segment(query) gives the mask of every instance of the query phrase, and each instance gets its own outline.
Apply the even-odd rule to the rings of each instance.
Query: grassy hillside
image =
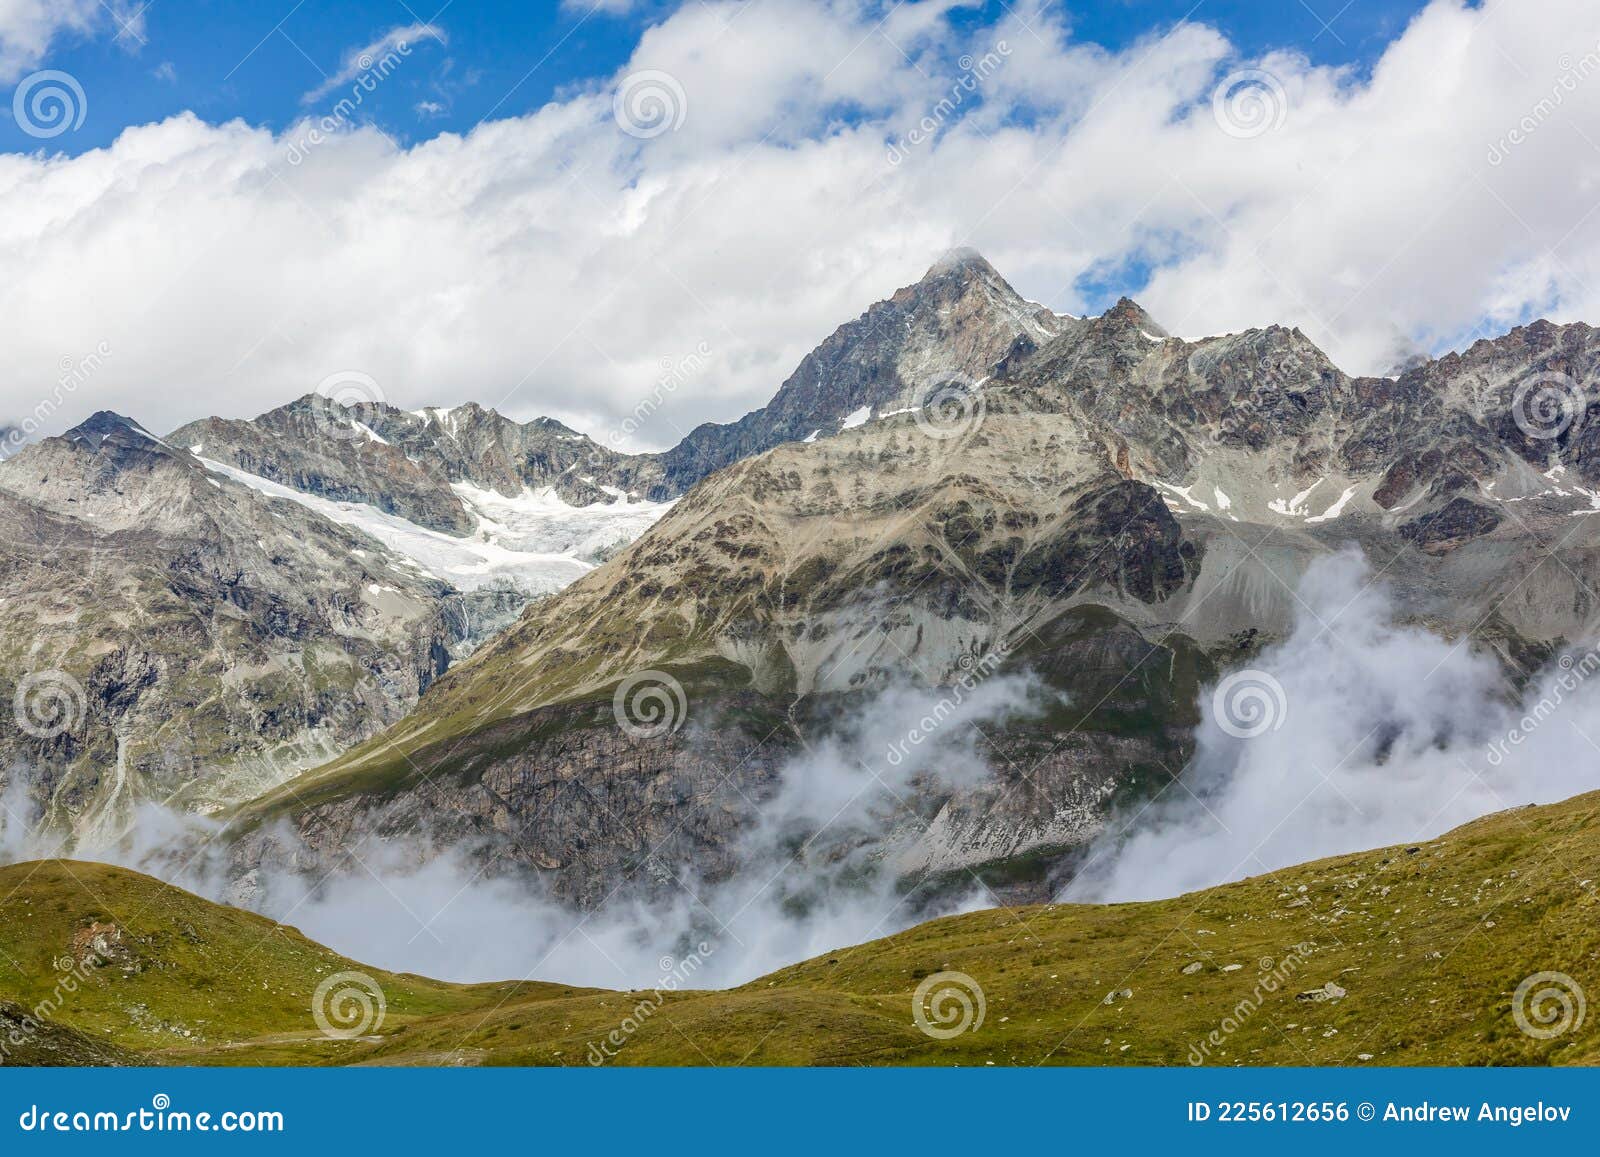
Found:
[[[309,1010],[318,982],[358,966],[268,920],[214,905],[136,874],[96,865],[46,861],[0,869],[0,1001],[27,1008],[47,996],[92,928],[112,951],[50,1020],[68,1044],[54,1059],[219,1064],[586,1064],[612,1033],[608,1064],[1188,1064],[1579,1064],[1600,1062],[1600,1012],[1545,1040],[1519,1030],[1512,1004],[1520,982],[1534,973],[1558,972],[1600,995],[1600,793],[1546,807],[1516,809],[1480,820],[1431,843],[1341,856],[1156,904],[1020,907],[947,918],[802,964],[727,992],[620,993],[535,983],[455,986],[363,967],[384,988],[388,1014],[377,1032],[339,1042],[320,1034]],[[983,991],[983,1023],[946,1040],[928,1036],[913,1021],[913,991],[945,971],[963,973]],[[944,1024],[935,1005],[926,1016],[935,1029]]]

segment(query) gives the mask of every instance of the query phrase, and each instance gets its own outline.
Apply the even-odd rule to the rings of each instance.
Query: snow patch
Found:
[[[1190,493],[1191,487],[1181,488],[1156,480],[1155,485],[1181,498],[1186,502],[1201,511],[1209,511],[1210,507],[1206,504],[1193,497]]]
[[[841,426],[841,430],[855,428],[865,424],[871,415],[871,406],[867,405],[855,410],[845,417]]]
[[[1323,514],[1306,518],[1307,523],[1320,523],[1338,518],[1347,504],[1356,492],[1357,488],[1353,486],[1346,489],[1342,494]]]
[[[421,526],[363,503],[335,501],[301,492],[213,460],[196,457],[209,470],[271,497],[296,502],[335,523],[364,533],[400,558],[396,560],[466,591],[507,580],[531,595],[555,592],[593,569],[595,553],[634,540],[669,508],[672,503],[618,501],[574,508],[549,489],[508,497],[457,482],[452,489],[479,521],[474,535],[460,538]]]
[[[1282,499],[1273,499],[1268,503],[1269,509],[1281,515],[1295,517],[1300,517],[1306,514],[1305,503],[1316,489],[1326,478],[1319,480],[1306,489],[1294,495],[1287,503]]]

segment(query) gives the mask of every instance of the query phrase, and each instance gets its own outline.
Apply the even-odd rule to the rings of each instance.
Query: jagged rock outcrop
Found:
[[[928,390],[950,380],[975,381],[990,374],[997,362],[1009,356],[1021,356],[1072,327],[1076,322],[1022,299],[978,253],[964,248],[945,255],[921,281],[870,307],[859,319],[842,326],[806,358],[767,405],[731,424],[706,424],[696,428],[677,446],[659,457],[667,485],[681,491],[716,470],[789,441],[834,434],[851,422],[923,405]]]
[[[549,488],[576,507],[615,500],[603,487],[639,494],[663,495],[660,473],[648,456],[630,456],[609,449],[549,418],[520,424],[474,402],[450,409],[403,410],[377,401],[346,403],[311,394],[251,420],[204,419],[175,430],[166,440],[199,455],[302,492],[337,501],[359,502],[448,534],[465,535],[476,529],[476,519],[451,487],[459,482],[514,498],[525,490]]]

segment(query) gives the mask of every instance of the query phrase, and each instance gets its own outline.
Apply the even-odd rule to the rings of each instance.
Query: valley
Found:
[[[703,943],[664,961],[657,985],[627,992],[535,982],[451,985],[360,966],[269,920],[207,902],[136,873],[83,862],[45,861],[0,868],[0,1019],[20,1027],[39,1001],[56,1001],[53,1014],[6,1047],[6,1062],[239,1065],[1191,1065],[1596,1064],[1598,1040],[1570,999],[1519,990],[1532,962],[1589,983],[1600,965],[1594,880],[1600,877],[1600,793],[1559,804],[1502,811],[1428,842],[1348,854],[1149,904],[1019,906],[948,917],[869,944],[850,945],[726,991],[700,989],[691,964],[726,947]],[[332,976],[351,987],[343,1040],[322,1030],[333,1007],[317,988]],[[61,975],[82,975],[70,994],[56,991]],[[83,965],[95,942],[103,962]]]

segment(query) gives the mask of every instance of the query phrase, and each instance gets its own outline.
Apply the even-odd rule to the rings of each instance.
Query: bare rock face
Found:
[[[447,533],[468,534],[472,524],[449,485],[460,481],[507,495],[549,486],[575,506],[609,500],[602,487],[657,501],[676,498],[712,472],[780,444],[838,432],[853,415],[865,417],[921,404],[926,390],[948,379],[975,381],[1006,355],[1037,348],[1073,323],[1022,299],[979,254],[964,249],[948,255],[917,284],[904,288],[841,328],[804,360],[768,405],[733,424],[702,424],[673,449],[659,454],[625,455],[547,417],[521,424],[475,404],[410,412],[377,401],[342,405],[314,393],[249,421],[212,418],[183,426],[166,440],[252,474],[329,499],[362,502]]]
[[[141,963],[126,938],[121,927],[114,922],[93,921],[77,929],[73,934],[70,946],[70,957],[76,968],[81,971],[110,967],[118,970],[126,975],[132,975],[141,970]]]
[[[368,834],[422,841],[434,848],[470,849],[496,874],[524,872],[544,878],[551,895],[579,906],[595,906],[635,885],[650,886],[673,866],[691,863],[712,879],[732,874],[739,834],[756,819],[752,801],[771,796],[780,764],[798,747],[778,705],[756,693],[742,690],[702,709],[707,716],[679,732],[646,741],[617,728],[609,699],[555,705],[504,721],[460,741],[435,745],[376,773],[390,781],[375,811],[369,799],[344,797],[293,812],[291,840],[271,825],[249,829],[234,843],[234,861],[242,872],[262,867],[303,867],[337,863],[342,850]]]
[[[1446,554],[1473,539],[1492,532],[1502,522],[1502,515],[1494,509],[1462,497],[1455,497],[1440,509],[1401,525],[1399,534],[1429,555]]]
[[[924,404],[926,391],[950,380],[972,381],[990,374],[995,363],[1022,346],[1030,350],[1063,332],[1072,322],[1021,298],[982,257],[970,250],[957,250],[935,265],[918,284],[902,289],[836,331],[801,363],[768,405],[730,425],[705,424],[692,431],[681,444],[659,458],[668,487],[682,491],[714,471],[785,442],[837,433],[853,415],[865,418]]]
[[[0,466],[0,692],[0,763],[6,780],[23,780],[42,825],[58,833],[115,834],[138,801],[153,799],[210,812],[249,798],[403,717],[444,666],[462,627],[448,603],[448,588],[369,550],[371,541],[214,474],[116,414],[98,414],[66,435],[30,447]]]
[[[990,776],[978,784],[918,780],[900,823],[876,834],[883,863],[915,880],[983,876],[998,894],[1028,900],[1050,896],[1113,808],[1161,790],[1188,760],[1201,686],[1289,629],[1295,578],[1317,557],[1356,541],[1379,561],[1403,608],[1432,624],[1475,633],[1519,675],[1583,627],[1591,611],[1582,579],[1600,565],[1594,529],[1571,534],[1573,516],[1600,508],[1586,404],[1600,378],[1600,342],[1588,327],[1537,324],[1390,378],[1350,378],[1298,330],[1272,327],[1189,342],[1172,336],[1128,299],[1096,319],[1057,318],[1020,300],[980,258],[960,254],[836,333],[803,362],[768,407],[730,426],[702,428],[658,460],[666,488],[689,487],[668,515],[614,559],[543,603],[428,691],[415,714],[358,750],[241,813],[244,857],[257,856],[269,821],[287,817],[315,859],[367,834],[440,829],[538,871],[562,897],[588,905],[625,880],[649,891],[652,861],[712,878],[738,871],[737,843],[782,785],[786,764],[906,680],[953,695],[980,677],[1025,676],[1043,689],[1045,706],[985,737]],[[608,706],[614,690],[643,671],[670,674],[698,725],[664,740],[626,736]],[[1528,382],[1570,383],[1579,396],[1575,418],[1559,431],[1529,430]],[[1528,547],[1557,550],[1562,562],[1536,577],[1539,596],[1504,604],[1499,592],[1524,582]],[[962,379],[952,408],[922,403],[952,376]],[[738,801],[705,787],[720,774],[739,787]]]
[[[1447,630],[1472,632],[1519,676],[1588,625],[1600,548],[1600,414],[1600,333],[1540,322],[1385,379],[1346,376],[1301,331],[1275,326],[1186,342],[1126,298],[1098,318],[1062,318],[1023,300],[976,254],[958,253],[837,331],[800,364],[767,406],[731,424],[702,426],[665,454],[625,456],[548,419],[521,424],[474,405],[414,412],[307,397],[250,422],[195,422],[164,442],[110,414],[0,465],[0,639],[14,672],[60,667],[81,690],[85,707],[67,728],[0,726],[0,745],[43,775],[38,804],[80,830],[151,794],[230,813],[241,872],[279,861],[315,869],[371,834],[470,849],[491,869],[529,872],[579,907],[687,872],[712,881],[740,872],[743,843],[784,789],[789,768],[909,684],[951,700],[1007,676],[1036,691],[1029,710],[984,739],[985,779],[944,779],[938,766],[908,783],[894,819],[851,836],[893,873],[932,884],[981,876],[1000,896],[1048,897],[1113,809],[1166,787],[1191,755],[1201,687],[1289,629],[1295,580],[1314,559],[1355,541],[1378,561],[1407,614]],[[448,663],[460,637],[459,596],[351,532],[208,472],[195,454],[318,497],[365,503],[451,536],[464,533],[463,485],[508,496],[549,486],[575,505],[624,494],[678,501],[645,535],[520,617],[461,664]],[[687,720],[656,736],[625,727],[613,695],[644,673],[676,685]]]
[[[361,502],[440,532],[463,535],[474,529],[469,514],[449,488],[450,476],[435,457],[412,457],[401,445],[380,438],[355,412],[314,394],[249,421],[210,418],[186,425],[168,436],[169,443],[299,491],[338,501]]]
[[[336,501],[359,502],[426,527],[457,536],[473,532],[476,522],[451,486],[459,482],[512,497],[528,489],[549,488],[576,507],[614,500],[601,487],[656,497],[669,497],[649,456],[629,456],[604,447],[549,418],[521,424],[475,404],[410,412],[377,401],[345,404],[313,393],[251,420],[206,419],[186,425],[168,436],[168,443],[292,489]]]

